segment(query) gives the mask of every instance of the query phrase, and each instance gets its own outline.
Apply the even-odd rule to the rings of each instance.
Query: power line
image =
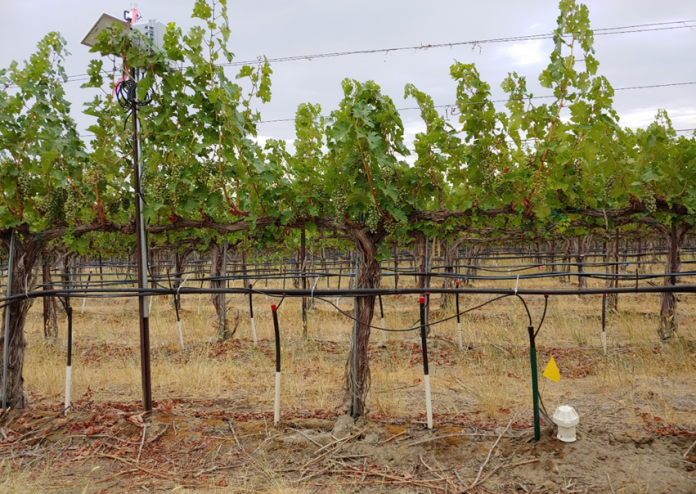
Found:
[[[339,57],[366,54],[388,53],[402,51],[425,51],[425,50],[469,45],[474,47],[484,44],[505,43],[551,39],[555,36],[552,32],[541,34],[507,37],[434,44],[401,47],[346,51],[270,58],[266,60],[270,63],[276,63],[307,60],[311,61],[315,59]],[[668,22],[640,24],[608,28],[599,28],[592,31],[595,36],[636,33],[640,32],[659,31],[690,28],[696,27],[688,23],[696,23],[696,20],[681,20]],[[258,64],[263,59],[259,57],[253,60],[239,61],[227,63],[215,64],[221,66],[238,66]],[[81,82],[89,80],[88,73],[71,75],[67,77],[67,82]]]
[[[336,52],[272,58],[268,59],[269,63],[287,62],[305,60],[310,61],[314,59],[339,57],[355,55],[383,53],[386,55],[391,52],[404,51],[414,51],[470,45],[474,47],[484,44],[503,43],[551,39],[555,36],[554,32],[541,34],[474,40],[457,42],[400,47]],[[594,35],[630,34],[640,32],[682,29],[695,27],[687,24],[696,20],[685,20],[661,23],[654,23],[599,29],[594,30]],[[254,60],[232,62],[219,64],[223,66],[232,66],[253,65],[262,61],[260,57]]]
[[[632,86],[628,87],[614,88],[614,91],[650,89],[655,89],[669,87],[692,85],[696,85],[696,81],[690,82],[671,83],[661,84],[657,84],[641,86]],[[480,105],[489,103],[506,103],[510,101],[509,99],[500,99],[487,102],[471,102],[463,104],[454,104],[434,105],[434,108],[447,108],[456,109],[461,106]],[[261,124],[287,122],[296,120],[296,118],[283,118],[281,119],[277,119],[260,121]],[[556,97],[552,95],[544,95],[540,96],[534,96],[530,98],[521,99],[518,101],[527,101],[530,99],[551,99]],[[420,110],[420,107],[406,107],[402,108],[397,108],[396,111],[407,111]],[[321,118],[331,119],[331,116],[324,116]]]

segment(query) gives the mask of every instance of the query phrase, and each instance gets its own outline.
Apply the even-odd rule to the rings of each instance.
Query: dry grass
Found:
[[[551,297],[544,325],[537,341],[541,369],[553,354],[562,372],[560,384],[541,378],[541,393],[550,412],[562,403],[575,406],[584,421],[610,417],[619,409],[627,426],[696,428],[696,369],[695,301],[693,295],[679,295],[680,340],[670,345],[660,345],[656,332],[660,295],[621,295],[620,313],[607,316],[608,356],[603,356],[601,344],[601,295]],[[260,295],[254,297],[258,345],[252,341],[246,296],[228,296],[228,304],[242,315],[234,341],[218,343],[213,308],[207,296],[184,296],[182,316],[186,349],[181,352],[174,311],[166,298],[152,300],[151,325],[153,394],[156,402],[183,399],[236,412],[270,413],[273,409],[274,345],[270,304],[278,300]],[[528,353],[527,316],[520,301],[510,296],[462,317],[463,352],[457,349],[456,319],[434,326],[428,342],[435,423],[474,413],[480,423],[507,422],[513,409],[522,424],[531,424],[531,385]],[[309,315],[309,340],[301,338],[300,300],[285,299],[279,313],[283,371],[282,410],[285,419],[311,411],[341,408],[342,384],[352,322],[327,303],[316,299]],[[85,313],[80,315],[81,299],[76,299],[74,315],[73,399],[91,393],[95,402],[137,403],[141,399],[139,341],[136,299],[87,299]],[[371,354],[372,386],[368,404],[371,417],[396,423],[414,424],[425,420],[419,332],[388,333],[386,345],[382,345],[382,335],[373,333]],[[65,316],[58,322],[62,333],[55,344],[44,343],[40,300],[31,310],[27,326],[28,345],[25,366],[25,384],[32,402],[54,406],[63,400],[65,372]],[[257,462],[253,471],[238,473],[249,482],[216,491],[286,493],[317,492],[291,483],[264,464]],[[0,466],[0,492],[40,492],[51,481],[44,474],[17,468],[14,463]],[[412,327],[418,322],[418,296],[384,297],[386,324],[390,329]],[[91,470],[79,472],[65,472],[80,479],[69,492],[90,491]],[[541,318],[544,297],[525,297],[536,325]],[[461,308],[475,306],[493,297],[481,295],[461,295]],[[562,287],[556,280],[520,281],[520,287]],[[440,296],[433,295],[431,321],[440,320]],[[475,286],[514,286],[514,282],[476,282]],[[352,314],[352,300],[341,300],[340,309]],[[400,286],[415,286],[415,280],[401,276]],[[337,482],[333,492],[356,491]]]
[[[609,354],[605,359],[601,351],[601,295],[551,297],[545,322],[538,339],[541,366],[546,364],[549,355],[554,355],[563,375],[559,384],[542,379],[542,393],[550,407],[562,399],[571,403],[602,394],[618,395],[632,389],[631,397],[648,394],[662,415],[679,416],[664,395],[680,395],[696,375],[694,351],[689,342],[696,341],[693,295],[681,295],[679,307],[681,343],[660,346],[656,333],[659,295],[621,295],[619,315],[609,315],[607,327]],[[273,331],[269,305],[277,299],[255,295],[255,313],[259,345],[253,345],[246,296],[228,296],[228,303],[243,314],[234,342],[225,346],[217,343],[214,314],[207,296],[194,295],[183,298],[183,326],[187,350],[180,352],[174,312],[166,298],[152,300],[151,324],[153,393],[156,400],[174,398],[225,399],[254,411],[272,411],[274,367]],[[458,352],[455,319],[433,327],[429,349],[435,413],[456,413],[473,406],[484,407],[494,416],[497,409],[527,408],[530,386],[528,356],[527,316],[519,300],[510,297],[463,316],[462,333],[467,351]],[[332,409],[341,405],[343,372],[352,323],[329,305],[317,299],[309,315],[309,341],[301,340],[300,300],[286,299],[279,312],[283,353],[283,410]],[[82,316],[78,298],[74,318],[73,394],[78,397],[90,388],[96,400],[140,400],[139,339],[135,299],[88,300]],[[399,417],[423,411],[418,332],[388,333],[386,347],[381,347],[382,334],[373,334],[371,412]],[[65,333],[54,346],[42,342],[41,302],[33,306],[27,327],[29,343],[25,372],[28,391],[51,400],[61,400],[64,386]],[[417,296],[384,297],[386,324],[391,329],[412,327],[418,320]],[[541,317],[544,297],[526,297],[536,325]],[[480,304],[491,296],[461,296],[462,308]],[[546,280],[521,281],[520,287],[549,287],[557,284]],[[439,318],[439,296],[434,295],[432,321]],[[352,314],[352,300],[341,300],[340,307]],[[478,282],[477,286],[505,286],[506,282]],[[415,281],[401,276],[400,287]]]

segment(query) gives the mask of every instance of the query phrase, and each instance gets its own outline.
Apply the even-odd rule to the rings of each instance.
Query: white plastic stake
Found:
[[[71,405],[71,366],[67,366],[66,369],[65,393],[65,415],[67,415],[68,410]]]
[[[457,324],[458,336],[458,340],[459,350],[461,351],[463,348],[462,333],[461,328],[461,324],[459,321]]]
[[[432,405],[431,394],[431,389],[429,375],[424,375],[426,402],[427,425],[428,429],[433,429]]]
[[[604,355],[606,356],[607,352],[607,346],[606,331],[602,331],[602,343]]]
[[[183,351],[185,347],[184,345],[184,342],[182,328],[182,324],[181,320],[178,320],[177,323],[179,335],[180,342],[181,348]]]
[[[255,345],[257,342],[257,336],[256,332],[255,321],[253,317],[251,317],[251,324],[253,339]]]
[[[277,425],[280,419],[280,405],[281,383],[281,372],[276,372],[275,387],[275,391],[274,414],[274,424]]]

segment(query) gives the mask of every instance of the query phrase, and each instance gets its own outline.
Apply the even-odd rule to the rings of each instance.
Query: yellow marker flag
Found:
[[[557,383],[560,381],[560,372],[553,357],[552,355],[542,375],[547,378]]]

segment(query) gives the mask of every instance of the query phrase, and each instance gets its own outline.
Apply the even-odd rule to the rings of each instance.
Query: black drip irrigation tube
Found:
[[[257,336],[254,316],[253,305],[253,292],[249,292],[249,300],[250,320],[254,344],[257,344]]]
[[[601,318],[602,322],[602,338],[603,352],[606,358],[607,352],[606,329],[606,308],[607,294],[603,292],[602,299],[602,314]]]
[[[67,359],[66,372],[65,395],[64,407],[66,415],[71,405],[71,389],[72,367],[72,357],[73,335],[72,314],[73,310],[70,304],[68,302],[66,309],[68,327],[67,336]]]
[[[459,292],[459,279],[456,282],[456,290],[455,294],[456,308],[457,326],[458,340],[458,345],[460,352],[463,348],[463,345],[461,327],[460,311]]]
[[[424,296],[421,296],[419,300],[420,304],[420,328],[422,351],[423,368],[424,376],[426,408],[427,426],[428,430],[433,428],[431,389],[430,385],[427,344],[426,317],[426,300]]]
[[[278,308],[282,303],[282,299],[280,303],[277,307],[274,303],[271,306],[272,315],[274,327],[275,343],[275,371],[276,369],[275,381],[274,417],[274,424],[278,425],[280,418],[280,405],[281,383],[281,349],[280,338],[279,323],[277,313]]]

